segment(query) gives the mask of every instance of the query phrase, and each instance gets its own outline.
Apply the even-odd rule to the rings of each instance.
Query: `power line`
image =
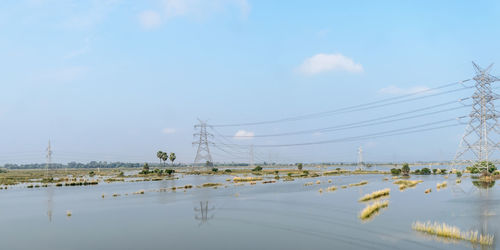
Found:
[[[431,122],[414,126],[398,129],[381,132],[369,134],[361,136],[346,137],[337,139],[320,141],[300,143],[285,144],[263,145],[253,145],[256,147],[281,147],[302,146],[334,143],[347,141],[351,141],[363,139],[379,138],[379,137],[399,135],[410,133],[422,132],[460,125],[461,124],[448,125],[421,129],[413,130],[412,129],[431,126],[436,124],[443,123],[451,121],[456,120],[464,117],[458,117],[460,118],[455,118],[443,120],[435,122]],[[239,146],[243,145],[234,144],[232,145]]]
[[[249,126],[260,125],[293,121],[301,120],[306,119],[310,119],[323,116],[337,113],[359,111],[391,105],[409,101],[412,101],[431,97],[450,93],[470,88],[465,86],[461,88],[449,91],[441,92],[434,94],[427,95],[414,98],[403,99],[412,96],[419,95],[423,93],[431,92],[431,93],[437,90],[452,86],[459,84],[463,84],[471,79],[461,81],[447,84],[443,85],[437,87],[415,92],[408,94],[376,101],[351,106],[327,111],[285,118],[273,120],[264,121],[256,122],[240,123],[232,124],[222,124],[210,125],[213,127],[226,127]],[[375,104],[379,105],[371,106]]]
[[[452,103],[456,103],[456,101],[439,104],[417,109],[410,111],[400,113],[377,118],[339,125],[333,126],[314,129],[305,130],[290,132],[270,134],[247,136],[238,136],[241,137],[269,137],[288,136],[293,135],[306,134],[318,132],[329,132],[357,128],[370,126],[383,124],[392,122],[399,121],[437,114],[451,111],[460,109],[465,107],[469,107],[471,105],[466,105],[458,107],[450,108],[426,113],[390,120],[385,119],[418,112],[430,109],[437,107],[444,106]],[[373,122],[375,121],[379,121],[382,120],[381,122]],[[464,100],[469,98],[464,98]]]

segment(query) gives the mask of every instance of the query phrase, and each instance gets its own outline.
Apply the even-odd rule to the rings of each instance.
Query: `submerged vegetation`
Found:
[[[389,195],[390,194],[390,190],[391,189],[388,188],[384,189],[372,192],[372,193],[364,195],[364,196],[359,199],[360,202],[363,202],[375,199],[382,197],[385,197]]]
[[[412,229],[429,234],[453,239],[469,241],[473,243],[484,245],[493,245],[494,236],[486,234],[479,234],[478,231],[469,231],[465,232],[461,231],[458,227],[436,222],[421,222],[417,221],[412,224]]]
[[[414,187],[419,183],[424,182],[421,180],[398,180],[392,183],[398,185],[399,185],[399,189],[402,190],[406,189],[407,188]]]
[[[448,187],[447,186],[447,182],[445,181],[441,183],[437,183],[437,184],[436,186],[438,190],[442,188]]]

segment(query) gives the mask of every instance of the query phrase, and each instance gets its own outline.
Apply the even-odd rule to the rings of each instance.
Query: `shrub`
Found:
[[[486,169],[489,173],[493,173],[497,168],[496,167],[492,162],[486,161],[480,161],[482,162],[475,163],[471,168],[471,173],[478,173],[482,171],[480,170]],[[469,167],[468,168],[469,170]]]
[[[420,174],[425,175],[430,175],[431,174],[431,170],[428,168],[422,168],[420,172]]]
[[[401,173],[401,169],[393,168],[391,170],[391,174],[396,175],[402,174]]]
[[[441,174],[444,175],[447,173],[447,169],[441,169]]]
[[[263,168],[260,166],[256,166],[256,167],[251,170],[253,171],[262,171]]]
[[[404,163],[401,169],[401,171],[405,176],[409,175],[410,171],[410,168],[408,163]]]
[[[171,169],[166,169],[165,172],[166,173],[169,175],[173,175],[171,174],[175,173],[175,170]]]
[[[309,175],[309,171],[305,170],[304,169],[303,174],[308,175]]]
[[[231,169],[225,169],[224,172],[229,173],[233,172],[232,171]]]
[[[421,170],[419,169],[418,169],[413,172],[416,174],[420,174]]]
[[[298,170],[302,170],[303,166],[302,162],[301,164],[300,162],[297,166],[298,168]]]
[[[213,173],[218,172],[218,168],[212,168],[212,170],[211,168],[212,172],[215,172]]]
[[[274,171],[276,175],[279,175],[279,171],[277,170]]]
[[[89,174],[90,178],[91,177],[95,176],[95,172],[94,171],[90,171]]]
[[[462,172],[458,171],[457,170],[456,175],[457,177],[461,177],[462,176]]]
[[[438,170],[439,169],[432,169],[433,174],[436,174]]]

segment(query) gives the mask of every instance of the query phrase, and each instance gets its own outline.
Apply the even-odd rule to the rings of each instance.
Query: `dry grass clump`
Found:
[[[309,186],[313,185],[313,182],[308,182],[303,185],[305,186]]]
[[[116,197],[120,196],[120,194],[115,193],[111,196]]]
[[[400,190],[405,190],[405,189],[410,187],[414,187],[419,183],[424,182],[421,180],[398,180],[392,183],[398,185]]]
[[[233,180],[235,182],[246,182],[257,181],[261,181],[262,179],[262,177],[234,177]]]
[[[375,199],[382,197],[388,196],[390,194],[390,190],[391,189],[387,188],[385,189],[384,189],[372,192],[372,193],[364,195],[364,196],[359,199],[359,202],[363,202]]]
[[[328,192],[332,192],[338,189],[337,188],[336,186],[331,186],[327,188],[326,191]]]
[[[332,183],[332,180],[330,179],[329,178],[328,183]]]
[[[249,185],[256,185],[258,183],[254,181],[253,181],[249,183],[251,184]]]
[[[349,184],[349,187],[358,186],[360,186],[368,184],[368,182],[366,181],[362,181],[358,183],[355,183]]]
[[[317,179],[316,184],[321,184],[321,182],[322,181],[318,180]]]
[[[220,183],[205,183],[201,185],[203,186],[201,187],[215,187],[223,185]]]
[[[72,216],[72,212],[69,210],[67,210],[66,213],[67,216],[70,217]]]
[[[445,181],[441,183],[437,183],[437,189],[443,188],[447,187],[447,182]]]
[[[390,178],[386,177],[382,180],[385,181],[390,180],[388,179]]]
[[[486,234],[486,235],[479,234],[478,231],[472,231],[462,232],[458,227],[445,224],[446,223],[431,222],[429,221],[425,222],[421,222],[417,221],[412,224],[412,229],[418,231],[441,237],[444,237],[453,239],[469,241],[473,243],[484,245],[493,245],[494,236]]]
[[[319,193],[323,193],[323,189],[321,187],[319,190]]]
[[[427,189],[425,191],[426,195],[427,194],[433,191],[432,190],[431,188]]]
[[[345,189],[349,186],[345,185],[342,185],[341,188],[343,189]]]
[[[399,177],[398,176],[394,176],[394,177],[391,178],[393,179],[399,179]]]
[[[367,205],[361,212],[359,216],[362,220],[368,219],[381,209],[387,207],[388,207],[389,201],[387,200],[383,201],[377,201],[371,204],[372,205]]]
[[[461,183],[461,179],[456,179],[456,183],[459,184]]]

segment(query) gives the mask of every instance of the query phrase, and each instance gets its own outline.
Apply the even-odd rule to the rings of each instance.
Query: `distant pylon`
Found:
[[[207,132],[207,123],[198,119],[199,120],[199,124],[195,125],[194,128],[196,129],[200,128],[199,133],[194,133],[193,136],[195,137],[199,137],[198,141],[193,142],[193,145],[198,145],[197,152],[194,162],[195,163],[199,163],[203,161],[207,161],[211,163],[213,163],[212,157],[210,153],[209,144],[214,144],[209,141],[208,137],[213,137],[213,135]]]
[[[254,149],[253,145],[250,145],[249,152],[250,161],[249,162],[250,167],[252,167],[253,169],[254,165]]]
[[[51,147],[50,140],[48,142],[48,146],[46,150],[47,154],[46,155],[47,161],[46,170],[46,174],[48,175],[50,167],[51,167],[51,159],[53,151],[52,151]]]
[[[358,166],[360,166],[360,167],[364,165],[362,151],[363,153],[361,145],[358,149]]]
[[[494,102],[499,96],[492,91],[491,84],[500,79],[489,74],[493,64],[484,69],[472,62],[477,75],[473,78],[475,81],[475,91],[472,97],[473,102],[472,106],[472,110],[469,115],[469,121],[462,138],[456,155],[454,161],[464,160],[468,162],[479,161],[477,162],[490,160],[490,155],[496,150],[500,151],[499,132],[498,119],[499,115],[495,109]],[[473,159],[464,159],[467,152],[472,152]]]

